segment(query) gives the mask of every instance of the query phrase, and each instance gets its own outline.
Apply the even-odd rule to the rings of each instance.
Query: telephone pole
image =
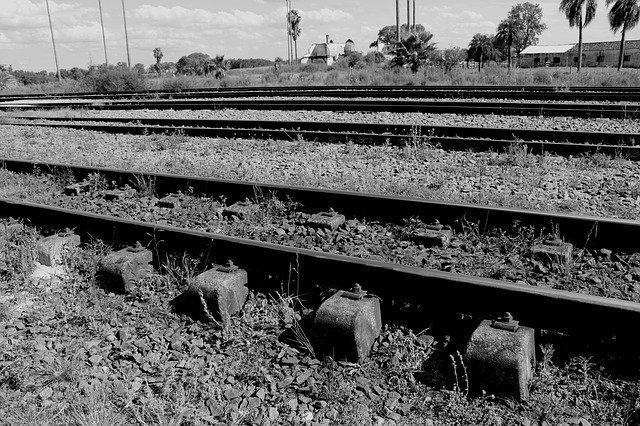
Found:
[[[413,30],[415,33],[416,29],[416,0],[413,0]]]
[[[100,21],[101,25],[103,44],[105,60],[105,65],[109,66],[108,65],[107,50],[106,44],[105,29],[104,31],[103,14],[101,4],[101,0],[98,0],[99,6]]]
[[[400,5],[399,0],[396,0],[396,27],[397,43],[401,43],[400,23]]]
[[[407,31],[411,31],[410,23],[410,1],[412,0],[407,0]]]
[[[289,15],[290,7],[289,0],[285,0],[286,4],[286,10],[287,32],[287,59],[289,66],[291,63],[291,47],[290,26]]]
[[[51,35],[53,48],[55,64],[56,66],[56,72],[58,80],[61,81],[61,76],[58,63],[57,53],[55,43],[54,35],[53,31],[49,4],[48,0],[45,0],[50,28]]]
[[[128,67],[131,68],[131,63],[129,45],[128,35],[126,17],[126,13],[124,0],[122,0],[123,18],[124,22],[125,38],[127,55],[127,59]]]

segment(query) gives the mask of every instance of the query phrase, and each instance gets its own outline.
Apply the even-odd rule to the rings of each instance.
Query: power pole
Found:
[[[124,22],[125,38],[127,55],[127,59],[128,67],[131,68],[131,62],[129,46],[128,33],[127,29],[126,14],[125,5],[124,0],[122,0],[123,18]]]
[[[399,43],[401,42],[400,27],[400,7],[399,0],[396,0],[396,25],[397,29],[396,33],[397,37],[397,43]]]
[[[56,49],[54,35],[53,31],[51,18],[49,5],[48,0],[45,0],[47,9],[48,17],[49,22],[53,48],[55,64],[56,66],[56,72],[58,80],[61,81],[61,75],[60,73]]]
[[[291,63],[291,45],[290,28],[289,13],[290,9],[289,0],[285,0],[286,4],[286,10],[287,32],[287,55],[288,61],[287,59],[289,66]]]
[[[410,1],[412,0],[407,0],[407,30],[409,31],[411,30],[410,23]]]
[[[103,14],[101,4],[101,0],[98,0],[99,5],[99,9],[101,28],[102,32],[103,44],[105,60],[105,65],[109,66],[108,65],[107,50],[106,44],[105,29],[104,31]]]
[[[413,30],[415,33],[416,29],[416,0],[413,0]]]

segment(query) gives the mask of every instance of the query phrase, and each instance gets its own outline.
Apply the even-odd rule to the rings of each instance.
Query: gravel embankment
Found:
[[[27,177],[0,171],[0,181],[4,187],[0,194],[72,209],[235,236],[302,248],[311,248],[327,252],[413,266],[505,280],[522,284],[554,288],[640,302],[640,254],[626,254],[595,251],[576,252],[574,264],[571,268],[555,267],[537,261],[530,256],[530,249],[543,239],[532,230],[522,228],[515,231],[495,229],[482,233],[469,224],[460,223],[458,218],[439,218],[443,224],[452,226],[457,233],[448,247],[426,247],[418,236],[425,228],[425,224],[407,217],[403,225],[367,221],[363,218],[351,218],[336,231],[316,229],[307,222],[312,213],[271,197],[258,200],[257,210],[243,219],[223,217],[223,206],[218,202],[224,194],[207,197],[181,196],[181,205],[173,209],[156,207],[156,199],[129,190],[118,200],[105,200],[105,191],[96,191],[78,196],[65,196],[58,185],[46,177]]]
[[[219,110],[197,110],[193,111],[181,110],[133,110],[111,111],[59,109],[51,111],[0,112],[0,117],[19,115],[77,117],[88,118],[94,117],[115,118],[157,118],[180,119],[253,120],[347,122],[418,125],[439,125],[546,130],[564,130],[575,131],[640,133],[640,120],[599,118],[547,117],[527,117],[517,116],[408,113],[377,112],[373,113],[355,112],[240,110],[227,109]]]
[[[46,129],[37,127],[1,126],[0,131],[0,157],[133,169],[143,171],[190,174],[202,176],[393,194],[445,200],[636,219],[640,219],[640,163],[597,155],[579,158],[531,155],[516,147],[512,152],[503,154],[491,153],[448,152],[427,147],[362,146],[351,144],[325,144],[301,141],[255,141],[219,139],[164,135],[132,136],[64,129]]]

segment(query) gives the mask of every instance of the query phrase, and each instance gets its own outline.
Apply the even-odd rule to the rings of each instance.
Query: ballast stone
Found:
[[[357,286],[352,292],[339,291],[324,302],[317,311],[313,322],[319,351],[338,360],[345,359],[352,362],[358,362],[369,355],[372,345],[379,336],[382,328],[380,302],[377,297],[370,297]]]
[[[336,212],[331,211],[329,212],[322,212],[312,215],[308,220],[308,224],[317,228],[321,228],[331,230],[335,230],[343,224],[346,220],[345,216]]]
[[[64,189],[64,194],[68,196],[77,196],[81,194],[82,193],[88,192],[92,185],[88,182],[78,182],[80,183],[76,183],[66,186]]]
[[[243,219],[249,216],[255,212],[258,207],[254,204],[248,201],[241,201],[243,202],[238,202],[230,206],[223,209],[223,216],[233,217],[234,216]]]
[[[170,194],[156,201],[156,206],[162,208],[167,208],[172,209],[180,207],[180,200],[178,195],[174,194]]]
[[[413,236],[414,241],[427,247],[447,247],[449,244],[453,236],[453,232],[450,227],[435,223],[437,224],[427,225],[426,227],[415,232]]]
[[[535,366],[535,331],[530,328],[517,326],[515,331],[497,328],[494,321],[484,320],[476,329],[465,349],[464,358],[468,376],[468,383],[474,393],[485,391],[490,394],[523,400],[529,396],[529,384],[532,379]]]
[[[221,320],[225,325],[229,320],[230,316],[240,311],[247,299],[249,292],[247,285],[248,281],[248,276],[246,271],[238,268],[230,262],[225,266],[219,266],[209,270],[199,275],[191,282],[187,292],[189,296],[193,299],[202,307],[202,303],[198,301],[201,297],[206,304],[207,309],[216,320]]]
[[[153,270],[152,262],[153,258],[152,252],[137,244],[136,246],[127,248],[111,253],[101,260],[98,265],[98,279],[107,290],[117,293],[128,293],[139,280],[152,274]]]
[[[54,235],[44,238],[37,243],[38,260],[41,265],[52,267],[61,266],[64,256],[66,250],[80,246],[81,242],[80,236],[72,233],[64,233],[66,234]]]
[[[532,256],[537,260],[547,264],[554,264],[567,266],[572,263],[573,246],[569,243],[566,243],[556,239],[549,239],[540,244],[533,246],[531,250]]]

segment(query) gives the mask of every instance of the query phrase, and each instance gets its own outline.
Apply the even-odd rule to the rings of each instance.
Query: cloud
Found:
[[[320,23],[331,23],[348,21],[353,19],[353,15],[347,12],[341,10],[335,9],[323,8],[319,10],[315,10],[307,11],[301,10],[301,14],[304,21],[305,18],[311,22]]]
[[[134,19],[173,28],[179,28],[196,26],[200,27],[202,26],[224,28],[257,27],[264,24],[266,20],[265,16],[249,11],[234,10],[230,12],[212,12],[202,9],[191,9],[180,6],[166,7],[162,6],[142,5],[134,10],[132,15]]]

